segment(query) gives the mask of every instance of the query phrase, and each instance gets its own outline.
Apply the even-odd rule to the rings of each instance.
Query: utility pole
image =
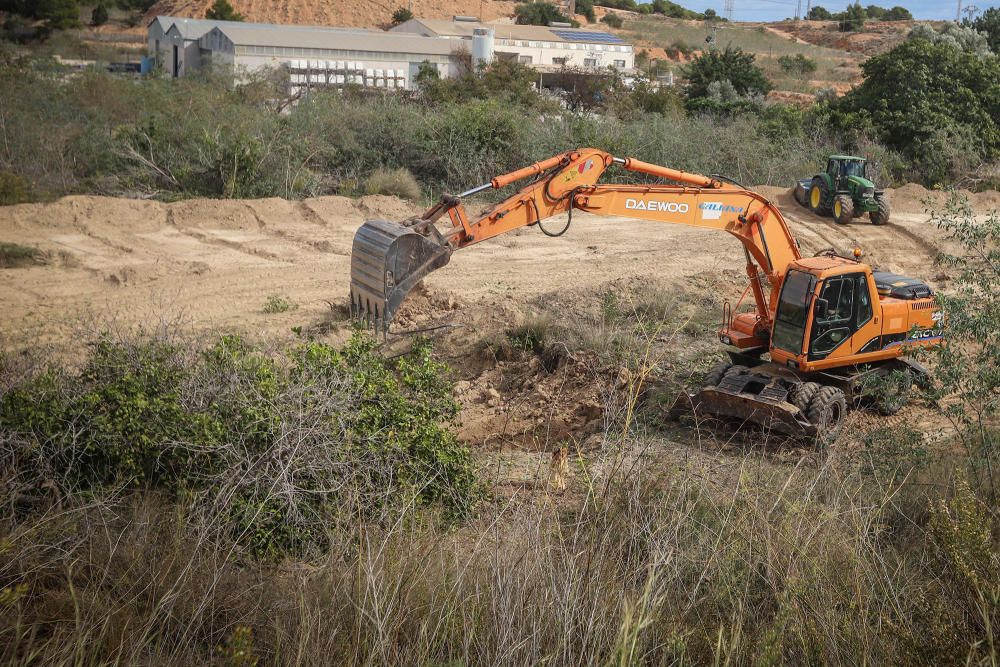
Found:
[[[727,21],[732,21],[733,10],[734,0],[725,0],[724,13]]]
[[[797,0],[797,3],[795,16],[795,20],[799,20],[801,17],[801,0]]]
[[[962,0],[958,0],[957,7],[956,19],[956,23],[959,23],[961,18],[962,6]]]

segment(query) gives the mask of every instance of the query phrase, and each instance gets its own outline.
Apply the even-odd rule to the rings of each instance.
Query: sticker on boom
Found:
[[[730,205],[726,205],[720,202],[704,202],[699,204],[699,208],[702,212],[702,219],[709,220],[716,220],[721,218],[722,213],[742,214],[744,209],[740,207]]]
[[[625,205],[626,209],[636,210],[653,211],[676,213],[687,213],[690,206],[686,203],[652,200],[646,200],[627,198]]]

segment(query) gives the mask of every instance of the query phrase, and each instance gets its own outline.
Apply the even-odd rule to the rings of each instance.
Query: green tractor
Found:
[[[883,225],[890,221],[890,205],[882,190],[876,190],[874,183],[866,177],[867,163],[865,158],[841,155],[829,156],[826,171],[808,179],[802,179],[796,184],[794,192],[796,201],[819,215],[832,215],[838,224],[849,224],[852,219],[868,213],[872,224]]]

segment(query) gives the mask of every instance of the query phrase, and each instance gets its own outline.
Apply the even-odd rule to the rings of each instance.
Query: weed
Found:
[[[43,255],[41,251],[34,247],[14,243],[0,242],[0,268],[12,268],[33,265],[42,263]]]
[[[266,300],[262,308],[262,313],[269,314],[283,313],[297,308],[297,305],[285,297],[278,295],[271,295]]]
[[[419,200],[421,193],[420,185],[410,171],[404,168],[389,169],[378,169],[364,181],[363,188],[365,194],[371,195],[376,194],[396,196],[413,201]]]

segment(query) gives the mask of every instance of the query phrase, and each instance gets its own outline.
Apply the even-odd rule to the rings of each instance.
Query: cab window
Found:
[[[870,293],[866,276],[863,274],[855,278],[857,297],[857,316],[855,330],[859,329],[870,321],[873,315],[873,307],[871,301]]]

